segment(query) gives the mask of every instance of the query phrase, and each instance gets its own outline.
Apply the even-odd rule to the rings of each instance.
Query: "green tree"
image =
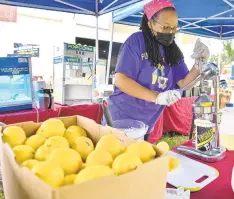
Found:
[[[233,47],[232,42],[231,40],[227,41],[224,41],[223,44],[224,48],[225,60],[224,60],[226,64],[230,63],[234,61],[234,51]]]
[[[220,69],[222,72],[222,66],[226,65],[227,64],[231,64],[231,62],[234,62],[234,49],[232,43],[232,41],[230,40],[226,41],[224,41],[223,44],[223,49],[224,49],[222,53],[221,54],[221,69]],[[210,62],[212,62],[218,65],[219,55],[217,54],[215,55],[211,55],[210,60]]]

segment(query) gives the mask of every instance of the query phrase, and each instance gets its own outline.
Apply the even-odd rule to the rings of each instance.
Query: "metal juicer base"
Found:
[[[226,149],[222,147],[216,148],[211,149],[213,150],[206,151],[202,151],[192,148],[184,146],[181,146],[177,148],[177,151],[181,153],[192,157],[206,162],[217,162],[225,158],[226,154]]]

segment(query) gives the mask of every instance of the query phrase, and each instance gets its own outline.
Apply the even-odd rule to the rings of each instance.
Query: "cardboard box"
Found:
[[[166,186],[166,181],[168,169],[168,159],[166,156],[157,158],[141,166],[134,171],[128,173],[123,175],[106,177],[95,180],[63,187],[57,189],[53,189],[46,184],[26,168],[20,168],[15,161],[13,152],[8,144],[3,144],[1,139],[2,165],[2,175],[5,194],[6,199],[164,199]],[[124,134],[115,129],[108,127],[104,127],[96,123],[92,120],[78,116],[76,117],[58,118],[62,120],[66,127],[73,125],[78,125],[84,128],[88,132],[88,136],[96,143],[104,135],[112,133],[116,135],[127,145],[133,141],[128,139]],[[16,124],[22,127],[25,131],[34,132],[39,128],[40,124],[29,122],[18,124]]]

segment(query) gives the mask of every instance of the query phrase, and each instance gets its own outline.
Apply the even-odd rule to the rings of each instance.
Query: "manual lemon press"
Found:
[[[177,148],[178,152],[205,161],[210,162],[214,162],[222,160],[226,154],[226,149],[220,146],[219,141],[219,130],[220,120],[221,116],[219,110],[219,84],[220,80],[218,67],[213,63],[205,63],[202,68],[200,75],[193,81],[180,90],[181,92],[200,82],[200,94],[194,102],[192,106],[193,116],[193,121],[195,128],[195,147],[191,147],[181,146]],[[213,81],[214,93],[214,99],[211,98],[206,92],[205,86],[208,80]]]

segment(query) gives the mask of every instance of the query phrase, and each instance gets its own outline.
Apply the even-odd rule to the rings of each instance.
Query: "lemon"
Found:
[[[169,157],[169,172],[170,172],[178,168],[179,164],[179,159],[173,157]]]
[[[121,142],[116,136],[112,135],[106,135],[102,137],[99,141],[96,146],[96,149],[103,149],[109,152],[112,156],[114,158],[119,155],[122,151],[123,150],[123,146]]]
[[[42,123],[41,128],[40,126],[40,130],[37,131],[37,134],[41,135],[47,138],[49,138],[55,136],[63,136],[65,131],[65,127],[62,121],[58,119],[50,119]]]
[[[113,169],[116,175],[120,175],[131,171],[136,169],[138,166],[142,165],[142,162],[140,158],[136,155],[128,153],[124,153],[117,156],[112,165],[112,169]]]
[[[20,164],[25,161],[33,158],[34,156],[34,149],[29,146],[25,145],[20,145],[13,148],[13,149],[15,156],[16,161],[19,165]]]
[[[108,176],[110,176],[114,175],[114,173],[112,169],[110,167],[102,165],[96,165],[94,166],[89,166],[79,172],[76,177],[74,183],[77,184],[83,182],[100,178]]]
[[[54,148],[69,148],[69,143],[66,138],[65,138],[61,136],[52,136],[54,137],[50,137],[49,140],[48,138],[44,144],[45,146],[51,148],[49,147]]]
[[[36,134],[41,134],[42,130],[42,128],[40,126],[36,132]]]
[[[39,147],[35,154],[35,159],[39,161],[45,161],[48,157],[50,153],[55,149],[53,148],[49,148],[43,145]]]
[[[25,167],[29,169],[29,170],[33,170],[32,169],[37,163],[39,163],[39,161],[32,159],[30,159],[25,161],[19,166],[24,167]]]
[[[156,153],[158,157],[163,156],[161,155],[165,155],[169,152],[170,148],[168,144],[166,142],[162,141],[163,142],[159,142],[155,147]]]
[[[85,137],[80,137],[75,140],[75,141],[72,145],[72,149],[76,150],[81,156],[84,161],[85,161],[88,155],[94,150],[94,146],[92,142],[89,138]]]
[[[57,148],[50,154],[48,159],[57,164],[63,169],[66,175],[71,174],[77,173],[81,168],[82,166],[82,161],[81,157],[78,152],[72,149],[68,148]]]
[[[83,163],[81,167],[81,170],[85,168],[86,168],[87,164],[85,163]]]
[[[51,162],[47,161],[43,162],[40,162],[33,167],[32,171],[35,175],[41,179],[50,186],[54,188],[60,187],[63,183],[64,179],[64,172],[62,168],[58,167],[59,166]]]
[[[36,152],[35,156],[35,160],[36,159],[40,161],[44,161],[48,159],[49,155],[57,148],[69,148],[69,144],[68,142],[64,137],[60,136],[53,136],[55,137],[51,137],[48,139],[46,141],[41,147],[40,146]]]
[[[73,174],[65,176],[63,183],[63,185],[69,185],[74,184],[75,178],[76,178],[76,174]]]
[[[9,126],[11,127],[7,127],[3,132],[3,141],[8,143],[12,148],[16,146],[21,145],[25,142],[26,138],[26,135],[24,131],[21,127],[15,126]]]
[[[34,135],[30,137],[26,140],[25,145],[27,145],[31,147],[35,150],[37,150],[40,146],[44,144],[46,140],[46,138],[41,135],[37,134],[39,135]]]
[[[85,136],[85,137],[87,136],[86,131],[82,128],[78,126],[70,126],[65,132],[64,136],[68,141],[70,145],[72,145],[78,137]]]
[[[122,151],[121,153],[125,153],[127,149],[127,147],[125,146],[123,146]]]
[[[89,154],[86,160],[86,165],[90,166],[93,165],[105,165],[111,167],[111,166],[113,162],[113,158],[112,155],[107,151],[98,149],[94,151]]]
[[[156,154],[156,153],[151,144],[147,142],[143,141],[139,141],[134,143],[133,143],[128,146],[126,152],[129,153],[137,155],[141,160],[144,163],[149,161],[155,158]]]

